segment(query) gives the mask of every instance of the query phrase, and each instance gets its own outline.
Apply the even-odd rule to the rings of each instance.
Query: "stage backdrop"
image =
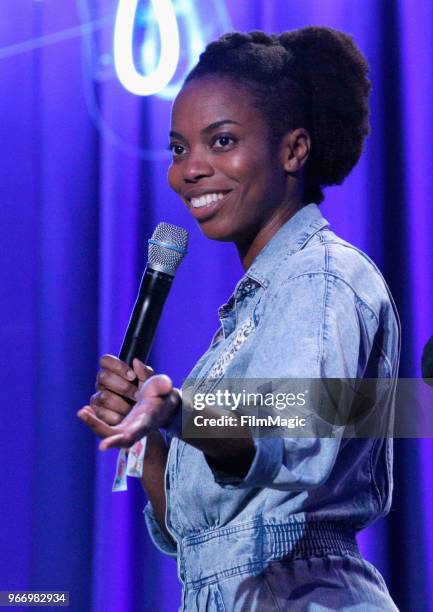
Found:
[[[116,453],[98,454],[95,439],[74,415],[92,393],[99,354],[118,351],[146,258],[146,241],[157,222],[163,220],[184,226],[191,232],[190,251],[177,276],[159,330],[150,364],[179,384],[207,345],[217,326],[216,307],[225,301],[242,273],[233,246],[207,241],[166,183],[170,98],[135,96],[121,85],[114,72],[112,46],[116,1],[102,0],[59,2],[55,0],[2,0],[0,27],[0,228],[2,263],[0,327],[2,389],[0,547],[0,589],[70,590],[73,611],[124,612],[149,610],[167,612],[177,609],[180,592],[175,563],[154,549],[145,530],[142,512],[146,499],[137,482],[131,482],[127,493],[110,493]],[[362,160],[342,187],[327,190],[323,210],[336,232],[366,251],[379,265],[390,285],[401,314],[403,329],[402,376],[418,376],[421,349],[433,331],[433,219],[430,200],[433,131],[432,112],[433,12],[431,0],[329,0],[225,2],[191,0],[178,6],[183,64],[188,63],[193,41],[204,42],[230,29],[280,31],[313,24],[331,26],[352,34],[372,65],[371,132]],[[394,502],[389,515],[359,537],[363,552],[380,568],[401,611],[433,610],[433,539],[430,516],[433,511],[433,454],[431,440],[396,441]],[[146,23],[150,2],[141,2],[141,20]]]

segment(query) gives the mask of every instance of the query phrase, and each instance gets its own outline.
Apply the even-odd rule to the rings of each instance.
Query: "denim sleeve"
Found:
[[[358,297],[341,279],[322,273],[304,275],[288,280],[270,300],[257,329],[254,340],[258,346],[253,352],[256,356],[248,370],[247,377],[254,378],[276,378],[343,378],[354,379],[361,376],[372,345],[377,327],[377,318],[365,305],[360,306]],[[266,487],[283,490],[308,490],[321,485],[326,481],[334,465],[339,449],[343,427],[336,427],[333,437],[253,437],[255,456],[248,472],[244,478],[238,478],[213,469],[215,481],[225,488]]]
[[[173,557],[177,557],[177,547],[175,541],[165,533],[162,530],[158,522],[152,506],[150,502],[148,502],[144,509],[144,515],[149,534],[154,545],[162,552]]]

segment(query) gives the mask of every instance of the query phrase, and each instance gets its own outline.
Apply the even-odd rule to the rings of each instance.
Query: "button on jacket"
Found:
[[[171,439],[166,472],[167,523],[170,539],[160,531],[151,504],[146,505],[145,517],[153,541],[163,552],[177,557],[179,574],[184,586],[183,610],[396,610],[380,574],[360,556],[354,534],[389,511],[392,491],[392,441],[389,437],[350,438],[342,436],[342,426],[330,437],[254,437],[255,457],[247,475],[243,479],[212,469],[203,453],[179,439]],[[398,368],[400,338],[398,316],[381,273],[366,255],[334,234],[315,203],[300,209],[270,240],[237,285],[231,298],[219,311],[221,325],[206,352],[187,378],[210,387],[225,379],[358,379],[365,378],[396,380]],[[393,392],[381,406],[381,418],[392,420]]]

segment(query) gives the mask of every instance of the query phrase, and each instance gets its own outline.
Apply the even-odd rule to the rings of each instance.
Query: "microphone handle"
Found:
[[[172,275],[146,267],[141,282],[139,292],[128,326],[119,355],[119,358],[127,363],[131,366],[134,358],[137,358],[146,364],[148,358],[159,320],[174,277]]]

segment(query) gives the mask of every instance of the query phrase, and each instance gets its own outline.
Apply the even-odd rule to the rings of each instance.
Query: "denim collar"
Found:
[[[244,275],[257,282],[264,287],[267,288],[274,274],[276,268],[287,255],[291,255],[303,248],[313,235],[325,227],[329,226],[328,221],[323,217],[317,204],[310,203],[299,210],[282,226],[261,251]]]

